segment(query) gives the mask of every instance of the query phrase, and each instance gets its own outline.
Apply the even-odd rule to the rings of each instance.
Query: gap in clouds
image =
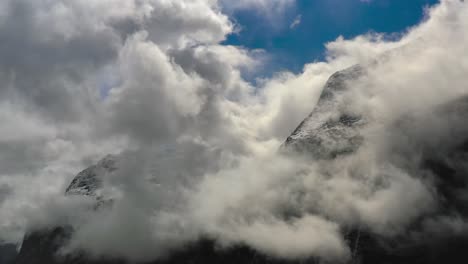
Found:
[[[325,44],[334,40],[340,35],[347,39],[370,32],[384,33],[397,38],[410,27],[419,23],[424,18],[424,9],[437,3],[437,0],[416,0],[412,1],[398,0],[381,0],[364,2],[356,0],[341,1],[337,0],[319,0],[315,1],[297,0],[294,5],[290,5],[281,15],[273,18],[273,22],[260,14],[257,9],[244,9],[234,12],[232,17],[239,26],[240,31],[229,35],[224,44],[239,45],[249,48],[265,50],[270,57],[268,63],[260,75],[270,76],[279,71],[291,71],[297,73],[303,70],[304,64],[313,61],[321,61],[325,59],[326,53]],[[291,25],[299,15],[301,19],[301,23],[291,29]]]

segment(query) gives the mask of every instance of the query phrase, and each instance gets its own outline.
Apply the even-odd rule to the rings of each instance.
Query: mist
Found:
[[[452,234],[467,234],[465,152],[455,150],[466,142],[468,55],[468,6],[464,1],[444,0],[426,11],[425,20],[396,39],[377,33],[371,33],[351,39],[339,38],[326,45],[326,60],[305,65],[301,73],[279,72],[272,77],[250,81],[244,76],[260,71],[268,55],[261,51],[221,44],[227,35],[239,29],[226,13],[237,8],[259,8],[269,15],[292,1],[281,1],[271,6],[265,1],[240,1],[238,5],[223,6],[225,1],[204,0],[171,2],[155,0],[57,1],[7,0],[0,4],[0,37],[8,44],[0,45],[0,187],[0,242],[19,243],[26,232],[59,225],[73,226],[74,234],[61,250],[61,254],[83,251],[94,257],[121,257],[131,261],[147,261],[162,257],[201,238],[213,238],[222,249],[242,243],[268,256],[295,260],[315,257],[328,261],[346,261],[352,257],[353,251],[346,239],[347,231],[355,229],[366,231],[385,242],[405,237],[405,243],[416,243],[430,237],[434,239]],[[64,195],[65,189],[78,172],[97,162],[108,154],[115,154],[116,170],[103,175],[99,198],[110,203],[96,210],[94,197]],[[307,116],[305,129],[321,140],[312,152],[290,150],[285,141]],[[332,74],[359,64],[359,74],[343,81],[343,88],[326,95],[327,81]],[[360,120],[350,128],[338,126],[334,132],[345,140],[339,140],[322,128],[325,123],[338,120],[344,115]],[[437,174],[431,164],[443,164],[456,168],[455,183]],[[330,153],[334,149],[343,149],[344,153]]]

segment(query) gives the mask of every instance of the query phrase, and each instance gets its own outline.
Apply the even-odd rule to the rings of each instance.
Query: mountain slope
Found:
[[[58,263],[88,263],[86,259],[82,256],[71,256],[59,257],[57,253],[64,244],[66,243],[73,232],[71,227],[55,227],[44,230],[35,230],[25,235],[20,251],[15,262],[17,264],[43,264],[47,263],[51,264]],[[78,173],[67,188],[65,192],[66,195],[81,195],[94,197],[98,205],[104,200],[100,193],[102,187],[103,177],[107,174],[111,174],[117,170],[116,163],[118,157],[108,155],[96,164]],[[100,263],[108,263],[106,262],[97,262]]]
[[[364,123],[360,116],[350,113],[343,112],[336,115],[336,110],[340,108],[342,101],[336,100],[339,94],[347,91],[347,87],[350,82],[360,77],[365,73],[365,69],[358,64],[342,71],[337,72],[331,76],[325,85],[323,91],[317,104],[313,111],[306,117],[286,140],[282,148],[309,155],[315,159],[327,159],[336,157],[338,155],[352,152],[357,149],[363,138],[359,134],[359,126]]]

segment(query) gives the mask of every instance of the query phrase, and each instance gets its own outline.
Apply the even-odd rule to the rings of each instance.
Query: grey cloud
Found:
[[[13,189],[9,185],[3,184],[1,185],[0,186],[0,204],[2,204],[12,193],[13,195]]]
[[[247,92],[240,102],[226,100],[224,92],[209,85],[229,78],[230,67],[201,52],[202,48],[172,50],[168,57],[163,50],[154,48],[154,53],[145,53],[152,49],[148,42],[139,42],[142,54],[155,54],[154,62],[145,65],[152,73],[144,85],[123,86],[122,98],[116,90],[116,98],[123,107],[140,86],[143,97],[156,93],[165,102],[174,100],[170,107],[172,112],[160,116],[161,110],[142,111],[151,113],[164,123],[179,122],[188,127],[178,126],[162,135],[154,133],[155,137],[177,141],[177,137],[198,138],[209,147],[220,146],[216,139],[223,138],[222,129],[209,134],[195,124],[204,120],[203,113],[226,117],[230,122],[223,123],[247,148],[241,155],[229,148],[219,153],[229,154],[227,159],[213,159],[211,155],[204,157],[217,166],[208,169],[203,166],[196,169],[197,173],[189,173],[192,163],[169,159],[155,166],[168,175],[185,175],[194,182],[185,186],[186,197],[182,197],[176,208],[158,203],[147,207],[169,215],[170,222],[165,222],[167,215],[154,214],[155,230],[178,229],[181,241],[169,236],[175,244],[187,242],[201,234],[219,238],[223,246],[242,242],[267,254],[290,258],[317,256],[325,259],[349,257],[350,253],[344,238],[343,229],[361,228],[383,239],[390,239],[405,234],[413,223],[422,217],[432,215],[439,210],[441,194],[434,191],[433,182],[424,176],[428,173],[420,168],[417,159],[420,145],[427,147],[451,139],[450,132],[460,122],[453,120],[447,125],[412,113],[431,111],[438,104],[446,104],[464,92],[457,88],[441,94],[444,83],[458,84],[462,77],[459,65],[438,51],[442,44],[434,31],[424,29],[438,23],[440,9],[435,8],[433,17],[399,41],[389,43],[378,37],[362,36],[352,40],[339,39],[329,45],[330,57],[328,62],[308,65],[299,77],[285,73],[263,83],[263,90],[254,98]],[[329,74],[339,68],[358,62],[369,69],[367,75],[348,82],[349,90],[339,91],[335,98],[337,104],[323,113],[333,118],[348,112],[365,117],[364,126],[357,131],[364,137],[361,147],[346,155],[331,160],[313,161],[301,158],[284,157],[275,155],[277,144],[267,144],[279,140],[303,118],[317,100],[322,85]],[[149,204],[153,201],[171,201],[171,195],[161,192],[158,200],[149,197],[150,191],[138,188],[139,192],[129,188],[125,196],[133,197],[139,203]],[[169,87],[176,87],[182,92],[191,91],[188,101],[180,101],[164,91]],[[131,186],[145,173],[141,172],[128,179],[128,175],[137,170],[132,166],[129,172],[122,175],[126,186]],[[171,176],[169,180],[161,180],[162,185],[174,191],[182,186],[177,177]],[[190,80],[191,86],[173,85],[167,80],[168,76]],[[206,123],[210,130],[226,119],[215,118]],[[381,59],[376,55],[403,45],[401,51],[390,53]],[[138,73],[136,80],[141,81],[150,73],[143,68]],[[300,240],[300,245],[291,243],[291,238],[298,238],[300,234],[310,234]],[[454,36],[463,34],[450,26],[446,35]],[[168,164],[187,164],[185,168],[167,169]],[[185,145],[176,145],[181,153],[192,153]],[[407,126],[398,125],[401,118],[411,118]],[[152,121],[135,115],[124,119]],[[453,52],[458,51],[461,58],[463,52],[455,42]],[[135,138],[147,138],[152,136],[132,133]],[[327,237],[326,241],[316,241],[315,236]],[[455,70],[447,72],[449,65],[458,65]],[[282,233],[282,240],[271,234]],[[436,135],[441,139],[437,143],[433,140]],[[164,84],[154,88],[151,83]],[[129,250],[127,257],[136,255]],[[427,82],[427,75],[435,82]],[[83,243],[84,235],[76,243]],[[135,113],[144,108],[135,107]],[[135,166],[141,168],[153,163]],[[457,221],[445,221],[454,223],[455,230]],[[243,120],[236,119],[240,113]],[[439,66],[447,67],[442,72]],[[121,184],[121,179],[112,184]],[[157,245],[158,241],[150,240]]]
[[[2,173],[8,174],[25,173],[31,172],[46,165],[45,162],[47,161],[44,156],[42,152],[43,144],[34,142],[1,142],[0,145],[2,149],[2,153],[0,156],[0,163],[2,167]]]
[[[163,51],[146,39],[143,34],[127,42],[120,55],[120,73],[124,80],[121,86],[115,88],[111,91],[108,99],[107,112],[110,118],[104,131],[124,135],[137,142],[174,142],[181,137],[199,138],[203,141],[224,145],[236,151],[242,151],[244,143],[238,137],[237,132],[232,130],[232,120],[228,113],[223,113],[222,109],[229,100],[240,100],[232,94],[240,94],[241,99],[248,85],[241,80],[239,71],[235,69],[236,65],[249,65],[250,61],[247,54],[234,48],[213,47],[214,51],[210,52],[204,47],[187,48],[180,52],[173,51],[167,56]],[[227,59],[236,58],[232,62],[220,63],[223,58]]]
[[[225,36],[232,31],[232,26],[226,15],[217,10],[217,5],[212,1],[207,1],[199,0],[197,1],[167,2],[157,1],[153,1],[154,6],[152,8],[151,17],[145,21],[145,27],[149,34],[149,38],[163,48],[168,47],[182,47],[199,43],[217,43],[224,40]]]
[[[412,29],[399,40],[388,42],[383,36],[367,35],[348,40],[341,38],[328,44],[327,61],[308,64],[300,74],[280,73],[254,87],[242,79],[242,69],[260,65],[249,50],[217,44],[232,30],[232,26],[216,1],[183,1],[179,2],[110,0],[103,2],[70,1],[71,5],[43,17],[42,24],[32,23],[47,6],[42,2],[15,1],[2,15],[12,22],[0,25],[0,34],[10,45],[1,49],[1,78],[5,80],[1,104],[25,123],[1,117],[10,126],[29,133],[0,132],[0,162],[7,164],[0,177],[14,190],[8,206],[1,204],[0,235],[10,238],[24,229],[66,223],[74,226],[76,235],[65,250],[85,249],[94,256],[117,255],[133,260],[148,260],[203,236],[218,238],[220,246],[244,244],[269,255],[292,259],[316,256],[328,260],[349,258],[352,252],[344,237],[345,230],[359,228],[385,240],[405,235],[416,220],[421,228],[415,236],[423,237],[431,232],[465,232],[463,189],[449,185],[444,193],[439,187],[444,184],[435,171],[419,166],[425,154],[442,166],[464,172],[463,152],[449,155],[467,128],[461,125],[466,110],[434,112],[440,104],[466,107],[453,100],[466,94],[466,6],[457,1],[446,0],[429,12],[427,21]],[[363,138],[361,146],[335,158],[318,160],[302,156],[278,154],[277,149],[284,139],[311,110],[319,99],[324,84],[331,73],[358,63],[369,69],[365,75],[346,83],[347,88],[333,96],[334,104],[318,116],[317,125],[329,117],[336,122],[344,112],[362,116],[363,126],[355,130]],[[121,154],[120,170],[105,176],[103,191],[112,197],[114,205],[96,212],[88,210],[86,201],[70,202],[59,194],[72,176],[85,162],[109,151]],[[109,86],[109,93],[99,98],[96,80],[105,66],[118,81]],[[449,212],[440,211],[446,201],[453,201]],[[326,126],[318,132],[327,141]],[[66,23],[47,27],[51,21]],[[54,197],[58,202],[46,206]],[[342,133],[347,126],[337,126]],[[250,1],[261,5],[265,1]]]
[[[93,104],[93,97],[83,84],[93,72],[98,71],[101,66],[111,61],[116,55],[119,39],[118,35],[109,28],[98,31],[85,29],[81,33],[67,32],[55,33],[50,24],[59,24],[59,17],[53,17],[53,12],[47,24],[38,20],[45,8],[54,8],[27,1],[10,1],[8,5],[8,15],[0,27],[0,35],[3,41],[0,49],[1,67],[0,65],[3,86],[2,90],[3,98],[16,98],[18,104],[26,104],[27,108],[41,111],[46,115],[63,121],[71,118],[76,120],[83,109],[83,104],[89,109]],[[72,20],[68,23],[79,23]]]
[[[221,61],[215,52],[211,52],[209,48],[201,47],[196,48],[190,48],[178,51],[174,51],[172,52],[175,62],[179,65],[186,71],[189,73],[197,73],[203,78],[217,84],[225,85],[231,75],[230,72],[226,71],[226,68],[230,67],[230,65],[226,65],[226,63]]]

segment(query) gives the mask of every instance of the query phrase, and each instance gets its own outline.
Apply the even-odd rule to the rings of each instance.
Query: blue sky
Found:
[[[424,8],[439,2],[435,0],[374,0],[370,1],[352,0],[297,0],[296,5],[284,11],[281,15],[265,16],[261,11],[253,9],[243,9],[235,11],[232,15],[237,24],[241,27],[241,31],[237,34],[230,35],[224,44],[240,45],[252,49],[264,49],[272,59],[261,74],[268,75],[279,70],[288,70],[299,73],[305,63],[324,59],[325,51],[324,44],[334,40],[340,35],[349,38],[372,31],[390,34],[396,36],[410,27],[419,23],[424,17]],[[299,17],[300,23],[292,27],[292,23]]]

